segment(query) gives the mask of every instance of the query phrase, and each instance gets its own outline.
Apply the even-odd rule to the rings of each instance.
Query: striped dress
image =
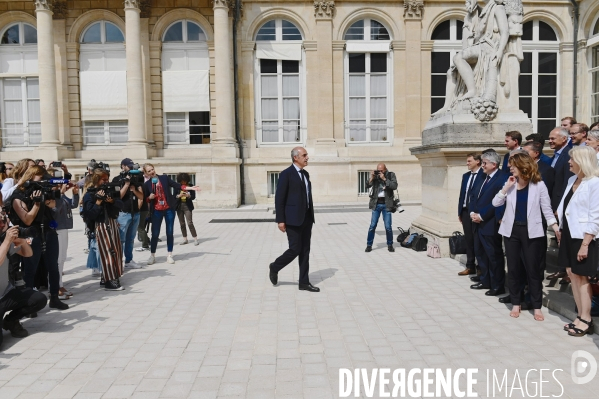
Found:
[[[123,274],[122,247],[118,225],[116,219],[106,217],[107,222],[96,222],[95,229],[97,244],[100,255],[102,270],[105,281],[118,280]]]

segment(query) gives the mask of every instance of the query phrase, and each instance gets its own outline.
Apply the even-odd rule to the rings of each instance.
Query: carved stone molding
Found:
[[[314,2],[315,18],[333,18],[335,10],[335,1],[321,1],[315,0]]]
[[[424,0],[404,0],[404,19],[417,20],[421,20],[423,15],[424,7]]]
[[[67,2],[65,1],[54,1],[53,6],[53,19],[66,19],[68,15],[68,9]]]
[[[34,1],[36,7],[36,11],[53,11],[54,0],[34,0]]]
[[[150,0],[140,0],[139,3],[140,13],[140,17],[143,18],[149,18],[150,16],[152,1]]]
[[[136,9],[140,10],[141,9],[140,6],[141,0],[124,0],[124,8],[127,9]]]
[[[230,9],[231,6],[233,2],[229,0],[213,0],[213,8],[223,8]]]

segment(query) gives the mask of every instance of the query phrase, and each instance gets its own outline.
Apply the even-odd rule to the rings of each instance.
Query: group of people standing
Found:
[[[505,259],[507,262],[509,295],[499,298],[499,302],[512,304],[510,316],[519,318],[522,302],[529,302],[534,310],[534,319],[542,322],[542,284],[546,267],[547,229],[552,228],[559,245],[558,265],[566,270],[549,275],[549,279],[564,277],[563,283],[571,282],[578,313],[577,319],[563,328],[573,337],[593,333],[594,327],[590,313],[592,296],[590,282],[598,274],[599,252],[595,238],[599,233],[599,123],[588,127],[568,117],[562,120],[562,125],[553,129],[549,135],[549,143],[554,152],[552,158],[542,153],[545,141],[540,134],[528,135],[524,144],[520,132],[506,132],[505,143],[508,151],[503,160],[492,148],[479,153],[468,154],[466,163],[469,170],[463,175],[458,208],[458,217],[463,226],[467,247],[467,268],[458,275],[473,275],[471,289],[486,290],[486,296],[498,296],[505,293]]]

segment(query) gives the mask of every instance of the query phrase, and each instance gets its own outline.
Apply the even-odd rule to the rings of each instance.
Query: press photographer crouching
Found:
[[[3,212],[0,216],[0,317],[3,329],[11,332],[12,336],[16,338],[28,337],[28,333],[18,321],[29,314],[33,314],[46,307],[47,299],[45,295],[25,286],[18,273],[11,266],[10,258],[31,257],[33,253],[32,249],[24,237],[23,228],[15,226],[9,228],[7,217]],[[3,339],[2,332],[0,328],[0,350]],[[6,311],[10,313],[4,317]]]
[[[65,180],[54,179],[40,166],[31,166],[25,173],[22,179],[23,183],[13,193],[8,207],[9,211],[8,215],[11,222],[15,225],[25,227],[32,226],[32,238],[31,247],[33,252],[32,256],[24,258],[22,262],[23,274],[25,283],[28,288],[33,288],[37,267],[42,255],[48,272],[48,276],[50,296],[49,307],[61,310],[69,309],[67,305],[58,299],[60,284],[60,275],[58,267],[59,246],[58,237],[56,231],[57,224],[53,217],[52,209],[56,208],[56,200],[60,199],[60,193],[57,186]]]
[[[121,285],[119,280],[123,273],[122,248],[117,220],[119,213],[123,208],[123,203],[120,198],[120,186],[116,183],[109,183],[109,177],[108,172],[102,169],[95,169],[92,176],[92,185],[87,191],[83,199],[84,220],[87,225],[90,241],[90,252],[95,251],[102,270],[101,284],[109,291],[120,291],[124,289]]]
[[[144,200],[143,190],[144,178],[142,173],[138,164],[134,164],[130,158],[124,158],[121,163],[121,173],[113,179],[113,183],[118,183],[121,187],[120,192],[120,196],[123,203],[123,208],[118,217],[121,244],[124,250],[125,262],[124,268],[138,269],[143,266],[133,261],[133,250],[135,237],[138,226],[140,222],[140,209]]]
[[[371,173],[370,179],[367,184],[368,189],[372,188],[370,195],[369,207],[372,211],[371,223],[368,231],[366,252],[371,252],[375,234],[376,226],[382,212],[386,233],[386,239],[389,252],[394,252],[393,242],[392,221],[391,213],[398,211],[403,212],[399,200],[394,198],[394,192],[398,187],[396,177],[393,172],[388,171],[384,163],[379,163],[376,170]]]

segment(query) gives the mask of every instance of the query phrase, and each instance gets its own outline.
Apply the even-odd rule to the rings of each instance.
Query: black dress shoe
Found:
[[[484,294],[487,296],[494,296],[501,295],[505,293],[505,288],[502,288],[498,289],[491,289]]]
[[[299,290],[303,290],[311,292],[320,292],[320,289],[317,287],[315,287],[310,283],[306,284],[299,284]]]
[[[365,250],[366,253],[367,251],[367,253],[372,251],[372,246],[367,246]]]
[[[393,245],[389,245],[388,247],[388,251],[391,252],[395,252]]]
[[[480,276],[472,276],[474,277],[470,277],[470,280],[474,282],[480,282]]]
[[[270,280],[274,287],[275,286],[276,286],[278,282],[278,273],[273,271],[272,268],[273,264],[271,263],[269,266],[269,271],[270,269],[269,276]]]
[[[508,304],[511,303],[511,297],[512,296],[508,295],[507,296],[499,298],[498,301],[500,303]]]
[[[484,289],[488,289],[491,287],[484,285],[485,284],[479,282],[479,283],[471,285],[470,288],[473,289],[480,290]]]

